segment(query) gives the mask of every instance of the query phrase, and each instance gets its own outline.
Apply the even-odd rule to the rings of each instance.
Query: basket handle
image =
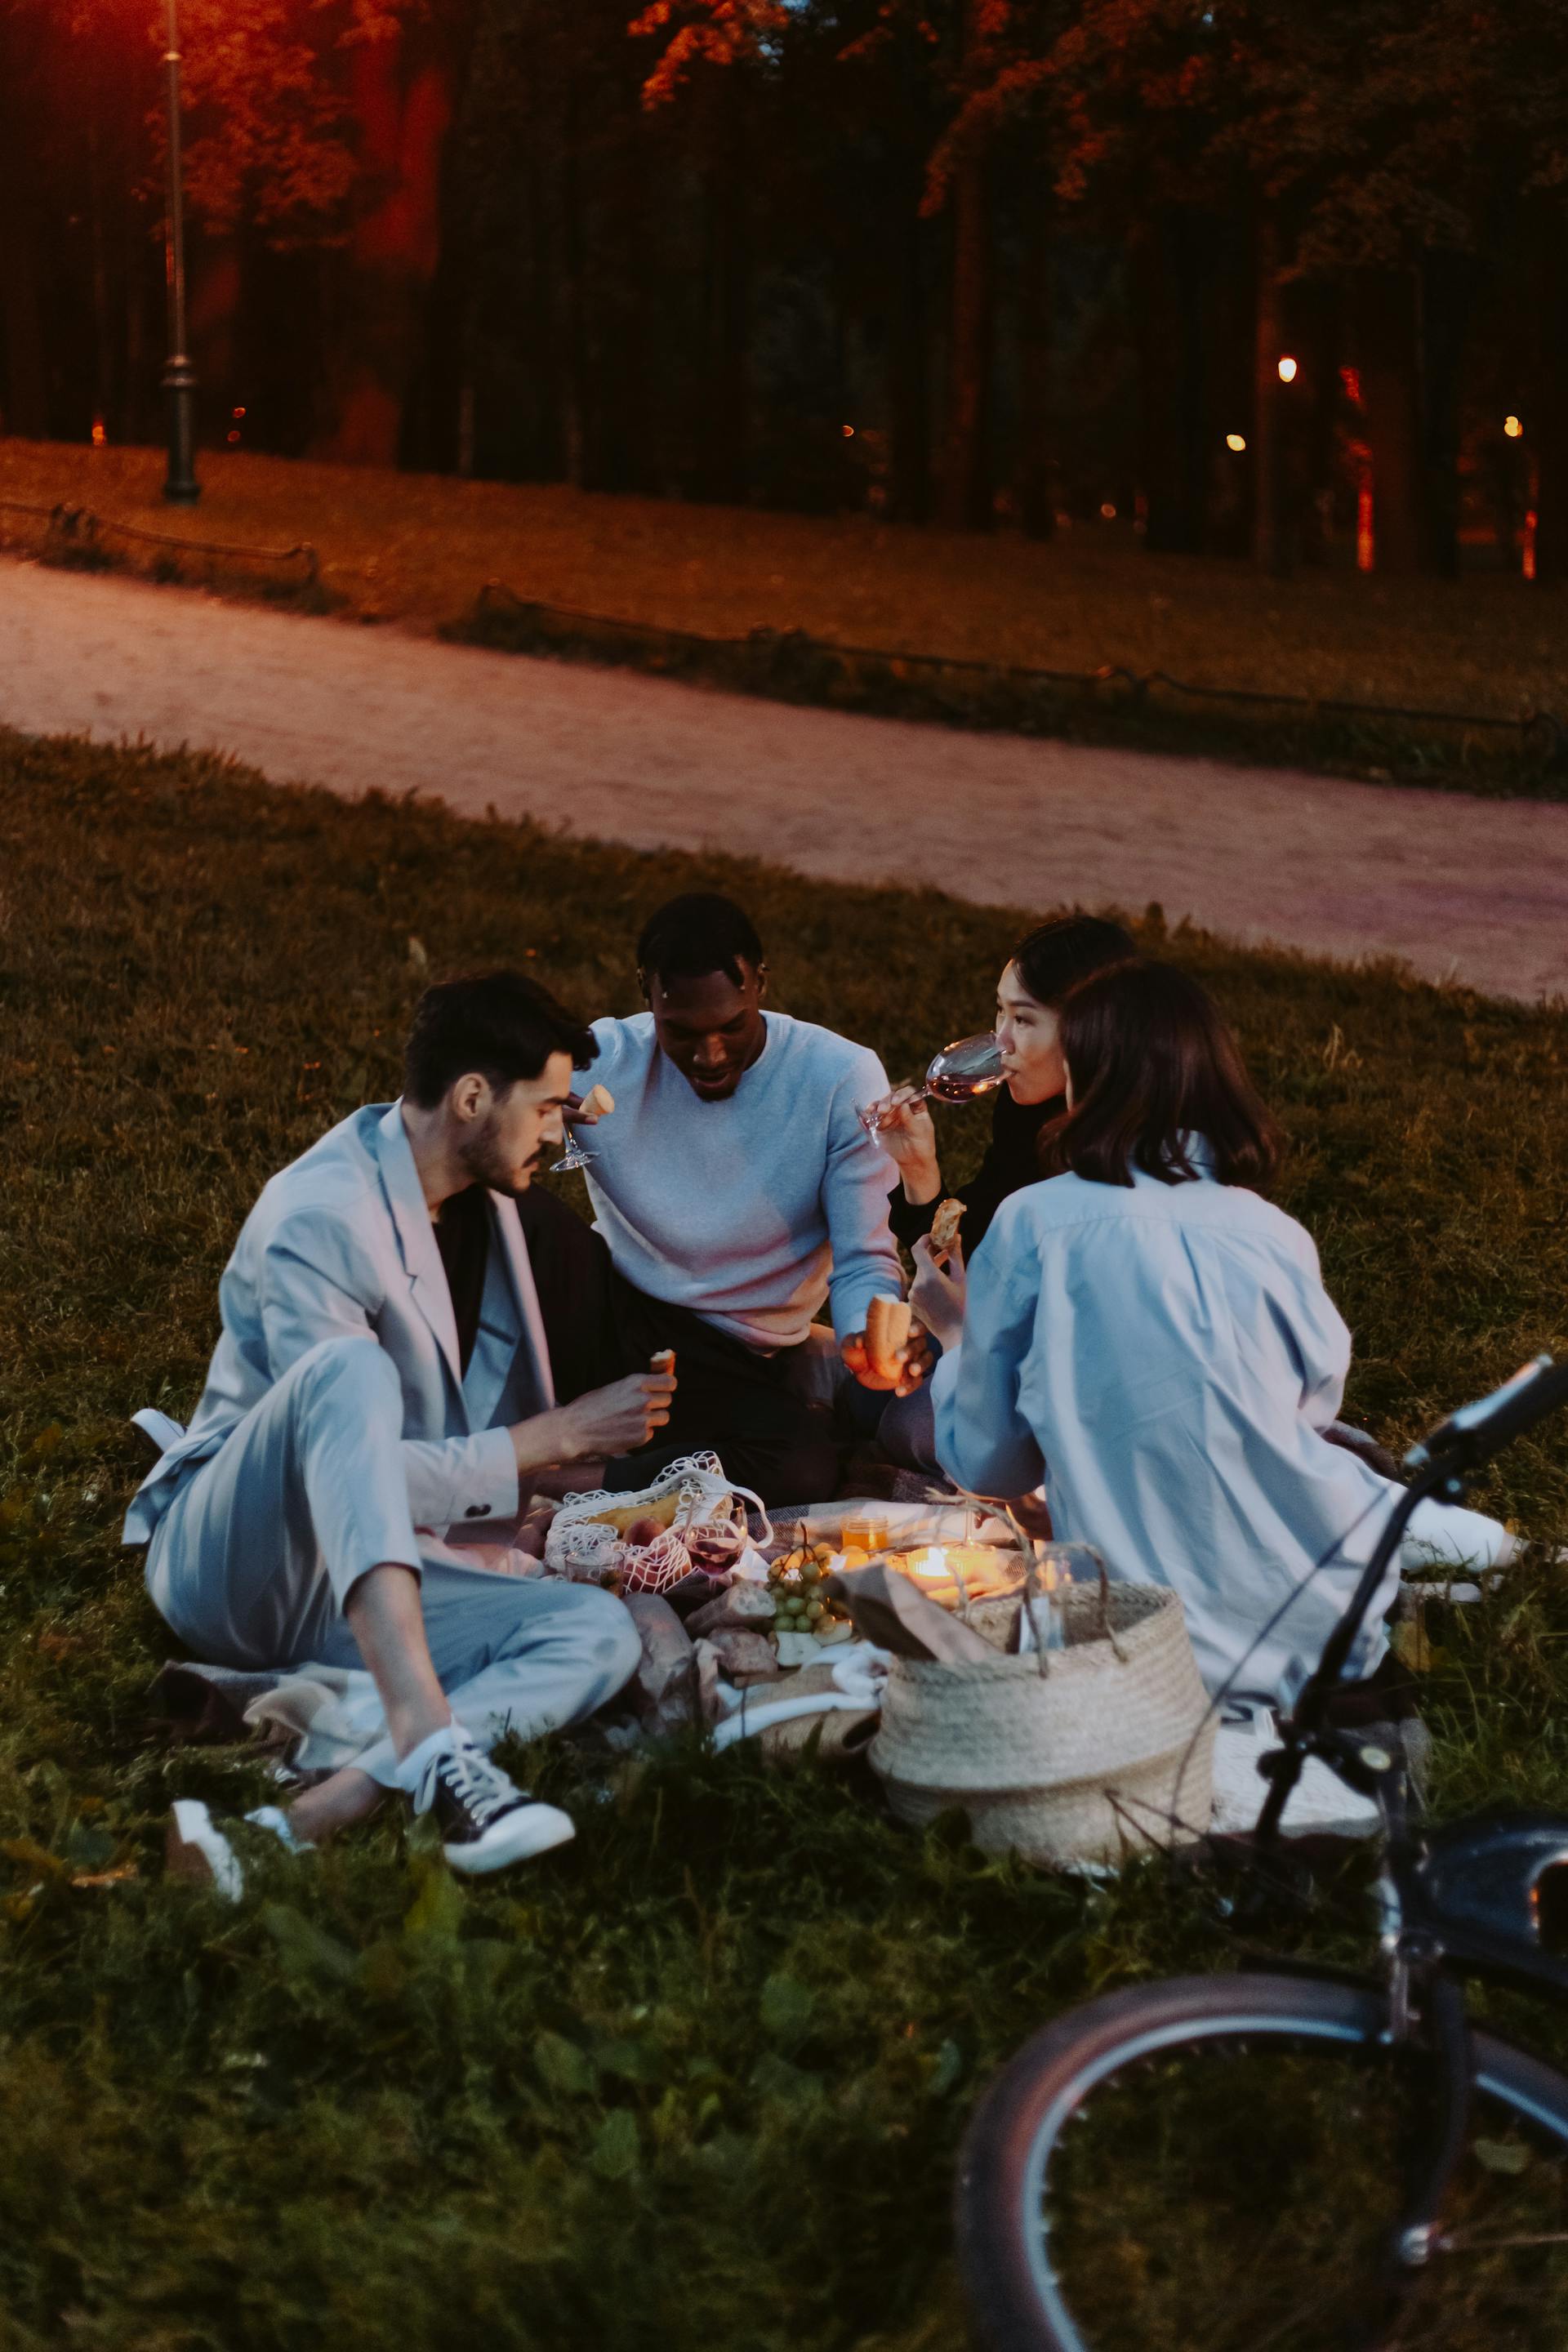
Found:
[[[1100,1616],[1100,1637],[1107,1641],[1119,1663],[1126,1663],[1127,1654],[1110,1622],[1109,1603],[1110,1581],[1106,1561],[1097,1547],[1086,1544],[1077,1548],[1088,1551],[1097,1567]]]
[[[1126,1663],[1128,1654],[1110,1619],[1110,1580],[1106,1562],[1096,1546],[1083,1545],[1074,1548],[1089,1553],[1098,1571],[1100,1612],[1099,1637],[1107,1641],[1119,1664]],[[1032,1545],[1022,1590],[1022,1599],[1034,1635],[1042,1677],[1050,1671],[1045,1662],[1047,1655],[1032,1606],[1041,1566]]]
[[[1021,1592],[1021,1602],[1034,1635],[1034,1645],[1039,1678],[1043,1680],[1049,1677],[1048,1647],[1034,1612],[1035,1588],[1039,1575],[1038,1565],[1029,1555]],[[1045,1594],[1047,1612],[1047,1633],[1049,1619],[1049,1596]]]

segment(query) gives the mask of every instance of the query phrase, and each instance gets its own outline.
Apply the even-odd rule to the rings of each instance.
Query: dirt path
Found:
[[[529,817],[638,845],[719,846],[826,877],[938,886],[972,900],[1044,909],[1064,901],[1163,908],[1247,943],[1268,939],[1336,959],[1392,953],[1425,975],[1526,999],[1568,992],[1568,805],[1498,802],[931,727],[778,705],[619,672],[523,658],[269,612],[185,593],[0,561],[0,721],[25,730],[133,737],[233,752],[280,782],[306,780],[353,797],[369,788],[436,793],[458,812]]]

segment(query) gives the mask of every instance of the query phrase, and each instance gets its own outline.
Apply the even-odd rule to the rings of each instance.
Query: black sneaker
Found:
[[[521,1791],[479,1748],[460,1732],[431,1754],[419,1775],[414,1799],[416,1813],[432,1812],[441,1832],[445,1855],[451,1868],[469,1875],[497,1871],[570,1841],[574,1835],[574,1824],[565,1813]]]

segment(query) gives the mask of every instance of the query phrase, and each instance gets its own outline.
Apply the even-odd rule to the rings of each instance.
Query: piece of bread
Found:
[[[867,1350],[871,1369],[880,1378],[897,1381],[902,1368],[898,1352],[909,1340],[912,1313],[907,1301],[877,1296],[870,1301],[867,1316],[866,1337]]]
[[[602,1084],[595,1083],[582,1101],[581,1109],[602,1118],[610,1115],[615,1110],[615,1099],[609,1089]]]
[[[655,1373],[675,1374],[676,1351],[668,1347],[653,1353],[649,1360],[649,1370]]]
[[[679,1507],[679,1494],[672,1493],[656,1501],[606,1507],[594,1514],[582,1524],[607,1524],[624,1537],[630,1526],[639,1519],[656,1520],[665,1529],[673,1525]]]
[[[966,1205],[963,1201],[952,1197],[942,1200],[936,1212],[931,1229],[931,1238],[933,1250],[940,1254],[948,1252],[957,1241]]]

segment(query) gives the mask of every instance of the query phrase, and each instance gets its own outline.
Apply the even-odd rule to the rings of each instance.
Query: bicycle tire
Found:
[[[1374,1987],[1310,1977],[1239,1974],[1163,1980],[1090,2000],[1042,2030],[1020,2049],[987,2090],[971,2120],[961,2151],[953,2202],[958,2263],[977,2342],[988,2352],[1093,2352],[1074,2322],[1047,2260],[1040,2207],[1050,2158],[1068,2121],[1094,2085],[1144,2057],[1209,2041],[1321,2042],[1376,2052],[1386,2048],[1387,1997]],[[1534,2133],[1568,2150],[1568,2083],[1540,2060],[1479,2029],[1472,2035],[1474,2084]]]

